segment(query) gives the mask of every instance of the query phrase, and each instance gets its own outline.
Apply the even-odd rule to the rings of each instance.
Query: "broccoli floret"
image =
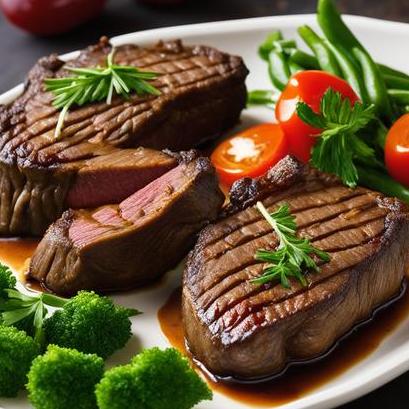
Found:
[[[0,326],[0,396],[5,397],[12,397],[16,396],[19,390],[24,387],[27,379],[27,374],[34,359],[40,352],[39,345],[30,337],[24,332],[12,327],[4,326]]]
[[[28,380],[27,387],[29,394],[29,399],[35,408],[40,409],[96,409],[95,386],[103,376],[104,368],[104,364],[103,359],[94,354],[85,354],[72,349],[62,348],[51,344],[44,355],[36,358],[33,363],[28,375]]]
[[[106,372],[101,382],[97,385],[96,392],[98,407],[102,409],[189,409],[202,400],[212,400],[212,393],[206,384],[189,365],[188,360],[173,348],[162,350],[158,348],[153,348],[144,351],[133,359],[129,365],[116,367]]]
[[[54,313],[54,315],[44,321],[44,329],[47,342],[53,344],[69,348],[73,348],[85,353],[94,353],[103,358],[106,358],[125,345],[131,336],[131,324],[129,317],[136,314],[138,312],[123,307],[114,305],[111,299],[107,297],[101,297],[93,292],[80,291],[78,295],[69,300],[62,309]]]
[[[3,290],[15,288],[17,281],[9,267],[1,263],[0,264],[0,297],[2,296]]]

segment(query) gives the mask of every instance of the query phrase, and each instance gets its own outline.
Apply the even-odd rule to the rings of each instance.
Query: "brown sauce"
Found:
[[[376,317],[362,328],[354,332],[341,342],[334,353],[322,359],[304,366],[290,367],[284,375],[274,380],[257,384],[238,384],[217,382],[205,373],[204,374],[212,389],[229,397],[252,406],[270,407],[277,406],[296,400],[337,377],[372,353],[382,342],[409,314],[409,291],[405,291],[401,298],[388,307],[377,312]],[[162,331],[172,345],[184,353],[188,354],[185,347],[182,323],[181,300],[181,288],[175,290],[158,313],[158,317]]]
[[[20,282],[28,289],[32,291],[43,291],[40,284],[36,281],[28,280],[25,274],[27,270],[29,261],[37,246],[39,241],[35,239],[17,239],[0,239],[0,261],[10,267],[18,276]]]

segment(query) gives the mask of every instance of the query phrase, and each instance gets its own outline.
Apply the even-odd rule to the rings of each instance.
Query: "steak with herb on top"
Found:
[[[54,133],[59,113],[52,105],[53,94],[44,90],[44,79],[70,75],[64,68],[64,62],[54,55],[40,59],[28,75],[23,95],[10,104],[0,108],[0,235],[40,235],[68,207],[79,208],[119,202],[140,187],[137,182],[126,185],[126,180],[139,179],[145,184],[170,168],[161,154],[147,153],[148,173],[139,177],[139,163],[132,164],[132,151],[127,159],[119,150],[139,147],[176,150],[189,149],[215,137],[236,123],[246,100],[246,90],[244,82],[248,72],[241,58],[204,46],[184,46],[181,41],[166,41],[147,47],[128,45],[118,46],[114,55],[115,63],[136,66],[142,70],[154,71],[160,75],[151,83],[162,92],[159,96],[131,94],[129,99],[114,97],[111,105],[101,102],[70,108],[60,138],[55,140]],[[76,58],[68,62],[69,66],[92,67],[104,65],[112,45],[104,37],[98,44],[87,48]],[[125,171],[128,175],[116,184],[117,176]],[[122,154],[126,169],[119,159]]]
[[[194,249],[190,254],[184,275],[183,290],[183,317],[187,344],[195,358],[215,375],[245,380],[252,380],[270,376],[283,370],[289,362],[309,359],[322,355],[356,324],[370,317],[375,308],[385,303],[399,293],[409,261],[409,221],[407,209],[400,201],[361,187],[354,189],[347,188],[335,178],[304,166],[288,156],[270,170],[266,176],[259,179],[242,179],[233,186],[230,195],[230,204],[219,221],[206,227],[201,233]],[[262,275],[264,264],[254,258],[257,249],[274,250],[278,244],[276,234],[254,205],[259,199],[271,213],[284,203],[288,203],[297,223],[297,235],[310,239],[312,245],[330,254],[330,262],[321,265],[319,273],[305,273],[309,284],[305,288],[296,279],[291,279],[291,286],[288,290],[275,281],[261,286],[249,281]]]
[[[153,281],[176,265],[193,246],[197,233],[210,221],[215,220],[224,201],[224,196],[220,190],[214,170],[207,158],[195,158],[193,152],[179,156],[179,165],[155,180],[117,205],[103,206],[94,210],[67,210],[60,219],[50,226],[31,259],[29,275],[42,283],[45,287],[59,294],[74,294],[79,290],[85,289],[102,291],[128,289]]]

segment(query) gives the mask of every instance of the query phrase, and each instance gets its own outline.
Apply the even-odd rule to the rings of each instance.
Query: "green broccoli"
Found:
[[[0,297],[4,296],[3,295],[3,290],[15,288],[17,281],[9,267],[1,263],[0,264]]]
[[[0,325],[0,396],[5,397],[15,397],[20,389],[24,387],[27,379],[27,374],[34,359],[40,352],[39,345],[30,337],[26,333],[15,328]]]
[[[33,406],[38,409],[96,409],[95,386],[103,376],[104,368],[104,364],[103,359],[93,354],[85,354],[72,349],[62,348],[51,344],[44,355],[36,358],[33,363],[28,375],[28,380],[27,387],[29,394],[29,399]]]
[[[103,378],[96,388],[97,401],[99,409],[189,409],[202,400],[212,400],[212,393],[205,383],[189,365],[188,360],[172,347],[162,351],[158,348],[153,348],[144,351],[133,359],[130,364],[116,367],[106,372]]]
[[[137,311],[114,305],[111,299],[107,297],[101,297],[93,292],[81,291],[74,297],[67,302],[62,309],[57,311],[49,318],[44,321],[44,329],[47,342],[53,344],[69,348],[74,348],[85,353],[94,353],[105,359],[117,350],[123,347],[132,335],[131,330],[131,324],[129,317],[138,313]]]

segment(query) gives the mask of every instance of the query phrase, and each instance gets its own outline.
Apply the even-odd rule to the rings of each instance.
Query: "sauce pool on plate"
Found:
[[[257,384],[239,384],[218,382],[206,373],[204,374],[211,388],[215,391],[223,394],[231,398],[253,406],[266,407],[278,406],[300,398],[312,391],[337,377],[375,351],[382,342],[409,314],[409,291],[405,291],[398,300],[386,308],[380,309],[376,314],[375,319],[371,320],[358,330],[353,332],[337,346],[335,353],[311,363],[304,365],[290,367],[284,375],[273,380]],[[182,321],[181,298],[181,288],[177,288],[158,312],[158,317],[162,331],[172,346],[189,355],[185,347]]]

